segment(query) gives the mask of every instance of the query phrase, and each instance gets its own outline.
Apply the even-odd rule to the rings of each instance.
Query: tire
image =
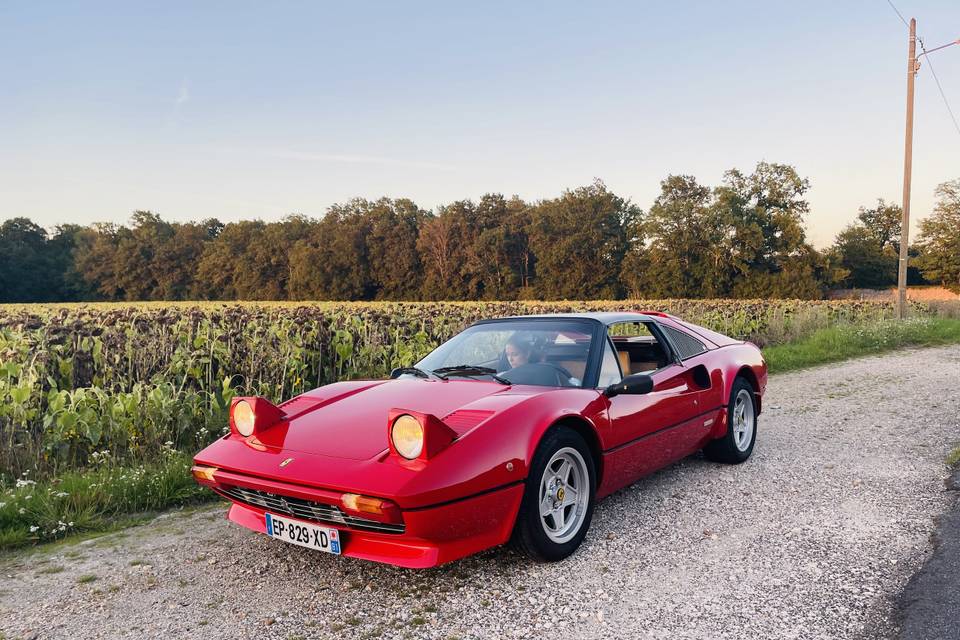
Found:
[[[588,446],[582,437],[570,427],[560,426],[547,432],[538,447],[532,461],[514,531],[514,544],[522,552],[539,562],[554,562],[568,557],[580,546],[589,528],[595,503],[596,473],[594,462]],[[541,516],[541,502],[545,513]]]
[[[751,455],[756,441],[757,425],[757,416],[754,387],[744,378],[738,376],[733,385],[727,408],[727,431],[724,436],[709,443],[704,449],[705,456],[712,461],[730,464],[739,464],[747,460]]]

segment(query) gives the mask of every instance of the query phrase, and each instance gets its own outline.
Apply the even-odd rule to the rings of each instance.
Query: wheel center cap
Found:
[[[564,488],[562,486],[557,489],[556,496],[557,500],[562,502],[564,498],[565,492]]]

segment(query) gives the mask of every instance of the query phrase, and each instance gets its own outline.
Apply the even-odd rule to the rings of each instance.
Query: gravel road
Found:
[[[355,638],[828,638],[891,637],[896,634],[895,597],[929,554],[936,516],[949,509],[953,494],[945,490],[945,456],[960,440],[960,346],[907,351],[772,377],[753,458],[741,466],[714,465],[695,455],[601,502],[583,548],[569,560],[553,565],[534,564],[504,548],[432,570],[418,572],[330,556],[269,540],[224,521],[222,505],[161,516],[151,523],[97,539],[28,552],[0,559],[0,637],[100,638],[129,637],[264,638],[336,637]]]

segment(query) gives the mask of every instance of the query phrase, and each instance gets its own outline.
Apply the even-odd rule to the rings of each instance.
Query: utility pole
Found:
[[[910,205],[912,172],[912,161],[915,77],[918,70],[916,55],[916,20],[911,18],[909,26],[909,38],[907,76],[907,94],[903,184],[902,207],[902,221],[898,277],[898,295],[896,309],[896,316],[899,321],[906,317],[907,295],[906,291],[909,235]]]
[[[916,32],[916,20],[912,17],[909,24],[909,36],[907,78],[907,98],[904,155],[904,171],[902,205],[902,223],[898,275],[898,290],[896,306],[896,316],[900,321],[907,316],[907,277],[912,166],[912,157],[914,114],[914,92],[916,75],[920,67],[916,50],[917,39]],[[960,45],[960,39],[928,50],[924,45],[921,57],[954,45]]]

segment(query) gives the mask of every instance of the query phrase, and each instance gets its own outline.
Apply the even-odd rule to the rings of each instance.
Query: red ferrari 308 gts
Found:
[[[243,526],[284,541],[327,552],[414,568],[432,567],[512,540],[534,559],[556,561],[574,553],[587,533],[596,501],[651,472],[702,449],[709,460],[737,464],[751,456],[767,373],[760,349],[660,312],[628,312],[527,316],[478,321],[412,366],[394,370],[390,380],[338,382],[275,405],[261,398],[235,398],[231,407],[230,432],[195,456],[195,479],[232,501],[227,518]]]

